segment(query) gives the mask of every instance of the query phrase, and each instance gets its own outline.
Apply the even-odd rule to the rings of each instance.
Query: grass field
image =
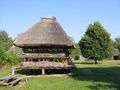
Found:
[[[71,72],[74,74],[70,76],[56,77],[54,76],[50,77],[46,76],[38,77],[32,77],[27,79],[29,80],[25,83],[16,85],[17,86],[12,87],[8,87],[0,86],[0,90],[120,90],[120,61],[107,60],[101,61],[100,60],[99,64],[92,64],[91,61],[74,61],[76,67],[71,70]],[[0,70],[0,77],[7,75],[9,75],[11,70],[10,69],[9,67],[6,67]]]

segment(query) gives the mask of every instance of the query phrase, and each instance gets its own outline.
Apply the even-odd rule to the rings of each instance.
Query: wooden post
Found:
[[[13,67],[12,71],[12,75],[16,74],[15,73],[15,68]]]
[[[42,68],[42,75],[45,75],[45,70],[46,69]]]

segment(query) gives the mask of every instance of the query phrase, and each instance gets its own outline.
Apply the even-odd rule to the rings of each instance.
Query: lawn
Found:
[[[23,84],[19,84],[13,87],[8,87],[0,86],[0,90],[120,90],[120,61],[106,60],[102,61],[100,61],[99,64],[92,64],[91,61],[74,61],[75,67],[70,71],[74,74],[70,76],[64,76],[60,77],[52,76],[53,77],[49,76],[35,77],[28,78],[28,80],[27,82]],[[0,70],[0,77],[7,75],[11,73],[10,67],[6,67]],[[85,73],[87,70],[88,74]]]

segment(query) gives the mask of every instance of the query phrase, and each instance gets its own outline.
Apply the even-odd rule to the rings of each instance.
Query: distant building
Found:
[[[86,60],[86,58],[81,55],[77,56],[75,56],[75,60]]]
[[[115,52],[113,58],[115,60],[120,60],[120,53],[118,49],[115,49]]]

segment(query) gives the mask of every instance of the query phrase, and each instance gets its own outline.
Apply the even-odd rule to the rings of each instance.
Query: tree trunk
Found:
[[[98,64],[97,60],[95,58],[95,64]]]

